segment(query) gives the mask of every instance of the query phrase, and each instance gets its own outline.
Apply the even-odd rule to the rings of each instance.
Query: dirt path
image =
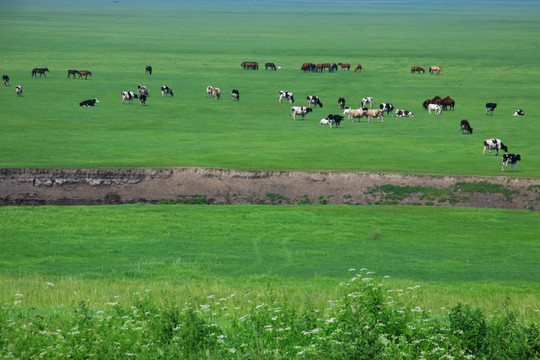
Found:
[[[540,180],[513,178],[505,176],[493,177],[423,176],[389,173],[376,173],[356,172],[352,173],[262,172],[192,168],[175,168],[171,169],[111,169],[105,170],[83,169],[0,169],[0,205],[44,205],[48,204],[69,205],[117,204],[142,202],[155,203],[165,200],[172,202],[197,202],[216,204],[289,204],[310,203],[363,205],[372,204],[411,204],[445,206],[459,206],[540,210]]]

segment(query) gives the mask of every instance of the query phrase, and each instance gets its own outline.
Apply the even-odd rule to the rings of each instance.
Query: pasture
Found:
[[[481,155],[483,139],[498,137],[523,159],[513,177],[539,177],[540,157],[534,150],[538,132],[538,87],[540,72],[537,65],[539,25],[536,20],[538,6],[534,2],[496,3],[488,9],[480,3],[458,3],[453,10],[420,2],[411,7],[399,1],[393,5],[363,5],[348,0],[330,7],[319,3],[306,10],[304,2],[233,2],[225,4],[210,1],[191,6],[188,2],[164,2],[160,6],[134,2],[114,4],[106,1],[88,3],[87,9],[64,2],[51,2],[38,8],[31,2],[3,4],[0,71],[9,75],[11,86],[0,88],[1,123],[0,160],[1,167],[54,167],[111,168],[193,166],[250,170],[381,171],[427,174],[500,175],[500,159]],[[416,113],[414,118],[385,117],[385,123],[353,123],[345,120],[339,130],[317,125],[320,119],[331,113],[342,113],[336,102],[343,95],[350,107],[358,107],[363,96],[374,96],[376,108],[382,101]],[[302,121],[291,121],[289,103],[278,104],[278,90],[292,90],[299,106],[305,105],[306,95],[318,95],[325,107],[316,109]],[[304,62],[343,62],[363,65],[363,72],[305,73],[299,69]],[[429,116],[422,106],[424,99],[450,95],[456,102],[456,110]],[[137,84],[147,85],[150,95],[146,107],[121,104],[121,91],[136,91]],[[280,71],[244,70],[239,65],[244,61],[273,62],[284,67]],[[444,75],[410,74],[411,65],[428,68],[434,63],[443,67]],[[66,79],[68,69],[89,69],[93,75],[87,79]],[[206,97],[205,88],[210,85],[222,88],[223,97],[219,102]],[[459,134],[459,122],[468,118],[475,132],[470,137]],[[48,66],[47,78],[31,78],[31,68]],[[175,92],[175,97],[160,97],[160,87],[168,84]],[[80,101],[96,98],[101,102],[92,108],[78,107]],[[485,116],[485,102],[498,102],[493,116]],[[231,89],[240,89],[241,101],[234,103],[230,95]],[[23,97],[16,98],[14,86],[23,85]],[[511,115],[518,108],[524,108],[526,115],[518,118]],[[145,65],[153,65],[153,75],[144,74]]]

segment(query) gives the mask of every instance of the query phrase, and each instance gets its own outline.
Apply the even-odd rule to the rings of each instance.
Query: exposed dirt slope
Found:
[[[353,173],[261,172],[192,168],[168,169],[0,169],[0,205],[43,205],[47,204],[68,205],[116,204],[141,202],[154,203],[168,199],[172,202],[187,202],[195,200],[213,204],[279,204],[318,203],[361,205],[382,203],[391,204],[412,204],[540,210],[540,180],[514,178],[505,176],[491,177],[423,176],[389,173],[373,173],[357,172]]]

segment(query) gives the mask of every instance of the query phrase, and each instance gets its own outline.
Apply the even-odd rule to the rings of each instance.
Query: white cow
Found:
[[[500,139],[487,139],[483,141],[485,142],[484,143],[483,156],[485,153],[486,149],[488,149],[491,156],[492,154],[492,150],[496,150],[497,151],[496,155],[499,155],[499,153],[501,149],[506,152],[508,152],[508,147],[504,145]]]
[[[304,120],[306,114],[313,111],[313,109],[308,107],[303,107],[293,106],[295,107],[291,107],[291,116],[294,121],[297,114],[302,116],[302,120]]]

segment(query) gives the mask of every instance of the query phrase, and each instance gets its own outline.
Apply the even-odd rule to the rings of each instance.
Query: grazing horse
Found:
[[[411,67],[411,73],[425,73],[425,69],[421,67]]]
[[[350,67],[351,65],[347,63],[338,63],[338,64],[341,68],[343,71],[345,68],[349,71],[350,71]]]
[[[437,104],[442,106],[442,110],[447,111],[449,107],[451,109],[449,110],[454,110],[455,105],[455,101],[449,96],[446,97],[441,99],[439,99],[437,100]]]
[[[37,77],[38,72],[39,73],[41,78],[42,75],[46,77],[46,76],[45,72],[49,72],[48,68],[34,68],[32,71],[32,77]]]
[[[247,69],[258,70],[258,63],[256,62],[242,62],[241,65],[245,71]]]
[[[315,71],[316,65],[312,63],[304,63],[301,68],[304,72],[309,71]]]
[[[329,72],[333,72],[338,70],[338,65],[334,63],[331,63],[328,68],[329,70]]]
[[[4,86],[8,86],[9,84],[9,76],[7,75],[3,75],[3,82]]]
[[[440,115],[442,112],[440,106],[436,104],[428,104],[427,107],[428,112],[431,116],[431,112],[432,110],[436,112],[435,113]]]
[[[267,62],[269,63],[265,63],[265,70],[268,70],[270,67],[270,70],[272,70],[276,71],[277,69],[275,64],[273,63]]]
[[[354,70],[354,72],[360,71],[362,70],[362,66],[361,64],[357,64]]]
[[[91,78],[92,74],[90,71],[86,70],[80,70],[79,73],[79,78],[82,78],[82,76],[86,76],[85,77],[86,80],[89,75]]]
[[[443,69],[439,66],[431,66],[429,70],[429,71],[431,74],[435,74],[440,75],[438,74],[443,74]]]
[[[152,66],[146,66],[145,69],[145,74],[153,75],[152,74]]]
[[[72,75],[73,75],[73,79],[75,79],[76,75],[76,74],[80,74],[81,73],[77,70],[68,70],[67,73],[67,78],[68,78]]]

